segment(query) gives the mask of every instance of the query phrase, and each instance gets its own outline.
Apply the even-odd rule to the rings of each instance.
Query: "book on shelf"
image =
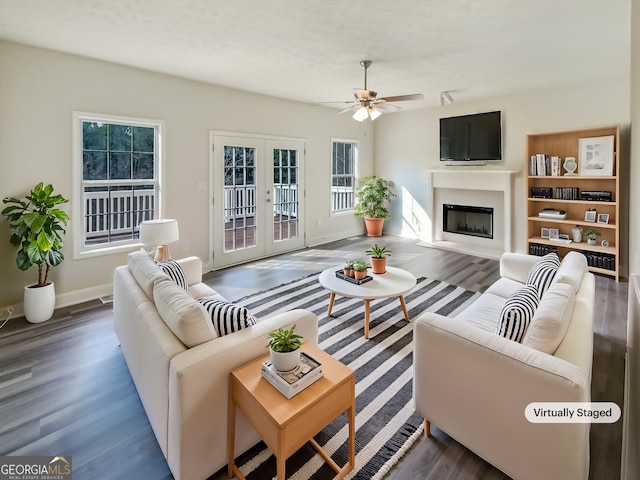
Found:
[[[300,352],[300,364],[294,369],[288,372],[281,372],[276,370],[272,365],[270,360],[265,361],[262,365],[261,374],[266,380],[288,399],[289,399],[312,384],[323,376],[322,364],[309,355],[304,352]]]

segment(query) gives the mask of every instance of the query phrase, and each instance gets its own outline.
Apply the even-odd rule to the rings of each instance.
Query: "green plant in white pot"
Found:
[[[9,197],[2,199],[6,206],[1,213],[9,219],[11,231],[10,244],[19,247],[16,259],[16,264],[20,270],[26,271],[36,264],[38,271],[38,283],[24,287],[24,312],[28,322],[37,323],[50,319],[55,307],[55,292],[53,282],[49,281],[48,276],[51,268],[59,265],[64,259],[62,252],[62,240],[69,217],[67,213],[58,206],[69,201],[60,194],[54,195],[54,188],[50,184],[46,186],[40,181],[24,199]]]
[[[583,235],[587,238],[587,241],[589,245],[597,245],[597,237],[601,235],[601,234],[598,230],[592,229],[590,228],[583,231]]]
[[[285,372],[293,370],[299,365],[300,359],[300,349],[303,337],[295,333],[296,323],[289,329],[284,329],[281,327],[277,330],[269,333],[270,338],[266,348],[270,348],[270,359],[273,366],[277,371]]]

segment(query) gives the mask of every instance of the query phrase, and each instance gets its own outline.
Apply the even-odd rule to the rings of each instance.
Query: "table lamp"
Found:
[[[140,241],[145,244],[157,247],[154,258],[156,262],[169,260],[170,258],[168,243],[176,242],[179,238],[178,220],[170,219],[160,219],[158,220],[148,220],[140,223]]]

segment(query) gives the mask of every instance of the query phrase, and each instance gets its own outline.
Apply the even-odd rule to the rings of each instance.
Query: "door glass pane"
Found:
[[[299,204],[298,199],[297,168],[297,150],[279,149],[274,149],[274,157],[273,176],[274,180],[273,213],[274,241],[280,241],[298,237],[299,227],[298,210]]]
[[[224,200],[223,204],[224,214],[224,251],[228,252],[256,246],[256,203],[255,148],[232,146],[224,146]]]

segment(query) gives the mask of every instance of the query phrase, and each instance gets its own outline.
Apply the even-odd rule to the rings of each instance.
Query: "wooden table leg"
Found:
[[[364,337],[368,339],[369,332],[370,310],[370,304],[371,300],[369,299],[364,299],[365,305],[365,309],[364,330]]]
[[[330,295],[329,303],[328,307],[327,316],[328,318],[331,314],[331,313],[335,298],[335,292],[331,292]]]
[[[278,455],[276,456],[277,466],[277,480],[284,480],[286,479],[285,472],[286,460],[283,455]]]
[[[346,472],[353,470],[355,467],[355,399],[353,399],[352,405],[347,412],[349,428],[349,464],[350,468]]]
[[[407,307],[405,302],[404,295],[400,295],[399,298],[404,315],[406,321],[409,322],[410,322],[410,320],[408,314]]]

